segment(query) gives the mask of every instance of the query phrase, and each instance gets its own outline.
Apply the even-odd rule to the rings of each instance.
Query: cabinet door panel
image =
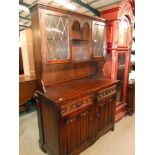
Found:
[[[113,123],[114,119],[115,107],[115,99],[114,101],[113,97],[111,97],[106,99],[105,99],[99,103],[98,108],[98,130],[99,132],[103,130],[109,125],[112,123]]]
[[[100,131],[105,128],[106,124],[106,114],[107,116],[106,111],[106,103],[105,102],[99,105],[99,111],[98,124],[98,130]]]
[[[76,120],[68,124],[67,128],[68,132],[67,135],[68,135],[67,139],[68,137],[68,152],[70,153],[76,148],[80,145],[80,119]]]
[[[111,104],[112,102],[111,101],[107,101],[107,110],[106,108],[107,112],[107,116],[106,125],[108,125],[112,122],[110,121],[111,119],[111,114],[112,116],[111,109]]]
[[[113,110],[114,103],[112,98],[111,98],[107,100],[106,101],[106,116],[107,114],[106,122],[106,126],[112,123],[113,113],[114,113]]]
[[[81,135],[81,144],[88,140],[89,138],[89,117],[88,113],[86,114],[81,115],[81,121],[80,119],[81,125],[81,133],[80,131]]]
[[[105,23],[101,22],[93,21],[92,36],[92,42],[93,40],[92,45],[93,53],[93,57],[101,57],[105,56],[106,52],[106,34],[105,27]]]
[[[98,126],[98,119],[95,114],[95,110],[94,109],[94,113],[91,114],[89,118],[89,137],[90,139],[94,139],[96,137],[98,130],[97,132]]]
[[[60,141],[60,155],[67,155],[68,153],[68,143],[66,142],[67,138],[67,132],[68,134],[67,127],[67,126],[63,124],[63,126],[61,126],[60,133],[60,138],[61,136]]]
[[[109,102],[108,107],[108,113],[109,115],[108,120],[108,124],[111,123],[112,113],[112,102]]]
[[[76,115],[76,116],[68,118],[68,120],[67,118],[65,122],[66,126],[65,124],[67,130],[67,134],[66,139],[64,142],[64,144],[66,140],[67,145],[67,149],[68,151],[66,152],[70,153],[74,152],[74,150],[82,145],[87,142],[90,138],[89,132],[90,126],[90,118],[89,120],[90,116],[90,112],[87,110],[86,110],[82,112],[81,113]]]
[[[109,104],[109,108],[110,106],[109,111],[110,114],[109,121],[111,124],[114,120],[115,108],[115,101],[116,100],[112,99]]]

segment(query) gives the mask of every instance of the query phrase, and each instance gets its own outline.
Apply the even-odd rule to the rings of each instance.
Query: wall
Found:
[[[27,76],[31,76],[35,75],[34,61],[33,50],[32,30],[29,28],[26,29],[20,32],[20,38],[21,44],[22,54],[23,62],[24,74]]]

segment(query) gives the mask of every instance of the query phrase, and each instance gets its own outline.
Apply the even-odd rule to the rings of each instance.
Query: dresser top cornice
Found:
[[[105,19],[95,16],[88,15],[84,14],[78,12],[65,9],[61,8],[61,9],[57,7],[50,5],[42,2],[38,2],[30,8],[30,12],[32,12],[38,8],[44,9],[48,10],[61,12],[67,14],[71,14],[86,17],[93,20],[96,20],[104,22],[107,21]]]

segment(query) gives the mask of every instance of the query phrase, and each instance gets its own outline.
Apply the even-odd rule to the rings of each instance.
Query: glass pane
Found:
[[[46,38],[46,42],[48,53],[48,60],[58,60],[69,59],[69,37],[68,22],[68,18],[66,17],[56,16],[49,14],[45,14],[45,24]]]
[[[117,88],[117,96],[116,94],[117,101],[122,101],[123,97],[123,90],[124,78],[125,64],[125,58],[126,60],[125,54],[118,54],[118,66],[117,75],[117,79],[120,80],[120,81]]]
[[[126,45],[127,43],[128,32],[129,26],[127,19],[123,19],[119,24],[119,44],[124,45],[122,44]]]
[[[93,56],[103,56],[105,55],[105,51],[104,48],[106,43],[105,40],[105,29],[103,24],[98,23],[94,23],[93,28]]]

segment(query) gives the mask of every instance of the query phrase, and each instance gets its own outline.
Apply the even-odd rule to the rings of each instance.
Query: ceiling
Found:
[[[26,28],[30,28],[31,26],[31,18],[29,10],[29,8],[35,4],[35,3],[39,2],[43,2],[52,5],[50,6],[55,6],[61,8],[70,9],[66,7],[62,1],[64,1],[68,4],[73,6],[75,12],[83,13],[89,15],[96,16],[100,15],[98,13],[106,7],[107,7],[113,4],[117,4],[121,2],[123,0],[19,0],[19,30],[21,31],[25,29]],[[22,5],[22,9],[21,7]]]

